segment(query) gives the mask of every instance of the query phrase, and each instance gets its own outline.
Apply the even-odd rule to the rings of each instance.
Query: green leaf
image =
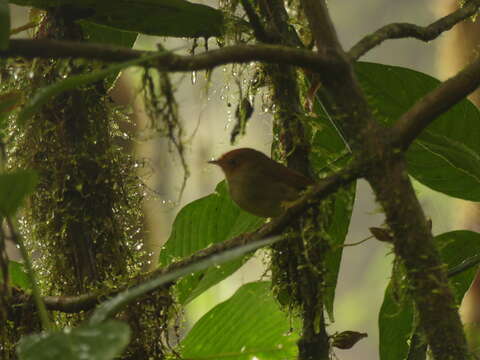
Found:
[[[158,52],[158,53],[122,63],[112,65],[102,70],[89,73],[72,76],[66,79],[45,87],[38,89],[33,96],[18,115],[18,124],[22,125],[38,111],[40,110],[42,106],[55,97],[66,91],[70,90],[101,80],[110,75],[115,74],[124,69],[133,66],[138,66],[153,60],[158,57],[165,55],[165,52]]]
[[[343,250],[343,246],[349,227],[355,196],[356,182],[353,182],[349,187],[340,189],[334,194],[325,199],[332,202],[332,215],[329,226],[326,230],[332,251],[326,256],[325,297],[325,304],[326,310],[331,321],[334,322],[334,301],[337,282]],[[347,163],[350,158],[349,151],[334,125],[330,120],[317,98],[315,98],[313,110],[317,117],[304,117],[307,130],[311,139],[312,143],[310,158],[312,166],[317,175],[321,178],[326,173],[334,171]]]
[[[339,132],[326,113],[317,98],[314,104],[314,111],[317,116],[313,117],[304,117],[312,144],[310,158],[316,172],[320,174],[329,172],[340,169],[350,158],[350,152],[346,146]]]
[[[138,36],[137,32],[124,31],[110,27],[96,24],[92,22],[81,20],[79,22],[85,35],[85,37],[89,42],[103,44],[120,46],[132,48]],[[119,71],[111,74],[105,78],[107,88],[110,89],[118,78],[121,72]]]
[[[325,295],[325,306],[330,319],[333,323],[334,319],[334,301],[337,282],[343,250],[343,245],[345,241],[351,218],[355,195],[356,183],[352,183],[348,188],[342,188],[337,191],[334,196],[335,201],[332,220],[327,231],[330,237],[330,243],[332,251],[326,256]]]
[[[479,357],[480,355],[480,324],[478,323],[468,323],[463,325],[466,338],[467,338],[467,342],[469,351],[473,356],[471,357],[474,359]]]
[[[173,225],[171,234],[160,254],[160,266],[165,266],[176,260],[186,257],[201,249],[206,248],[212,244],[224,241],[246,232],[251,231],[263,224],[264,219],[252,215],[242,210],[230,199],[225,181],[217,185],[215,193],[186,205],[178,214]],[[180,303],[187,303],[206,290],[232,274],[244,263],[247,258],[243,258],[205,271],[200,273],[196,273],[181,280],[176,286],[178,296]]]
[[[110,320],[102,324],[94,325],[84,325],[80,327],[72,329],[64,329],[63,331],[51,332],[26,336],[21,339],[18,346],[17,351],[20,360],[56,360],[60,359],[79,360],[109,360],[114,358],[120,354],[130,341],[130,330],[127,324],[123,322]]]
[[[10,36],[10,10],[9,5],[7,0],[0,0],[0,50],[7,50]]]
[[[125,47],[132,48],[138,36],[137,32],[126,31],[117,29],[107,26],[96,24],[86,20],[82,20],[78,22],[80,24],[88,42],[103,44],[120,46]]]
[[[384,300],[381,307],[379,315],[379,351],[381,360],[392,360],[405,359],[408,353],[409,347],[407,342],[411,334],[413,319],[413,305],[411,299],[406,296],[401,300],[397,301],[394,297],[392,284],[389,284],[385,292]]]
[[[222,12],[209,6],[190,2],[183,0],[104,0],[100,1],[94,0],[62,0],[61,4],[66,7],[68,4],[72,14],[84,14],[84,19],[89,21],[123,30],[161,36],[188,37],[207,37],[220,36],[224,29],[224,17]],[[59,0],[11,0],[12,3],[25,6],[31,6],[44,9],[59,6]]]
[[[408,169],[410,174],[421,183],[433,189],[454,197],[475,201],[480,201],[480,139],[480,112],[470,101],[465,99],[437,119],[420,135],[407,152]],[[439,85],[440,81],[420,72],[400,67],[361,62],[356,64],[355,68],[362,87],[366,94],[369,102],[376,110],[377,117],[389,124],[393,123],[418,100]]]
[[[0,174],[0,215],[4,217],[14,215],[15,213],[21,205],[24,199],[33,192],[38,181],[36,173],[28,170],[20,170],[15,172]]]
[[[10,281],[12,285],[26,290],[31,289],[31,283],[27,273],[23,264],[15,261],[9,261],[9,273]]]
[[[271,293],[269,282],[254,282],[242,286],[231,298],[215,307],[200,319],[181,342],[181,354],[184,359],[210,359],[249,360],[255,357],[263,360],[272,359],[294,359],[297,355],[297,348],[296,343],[299,338],[299,322],[291,319],[279,308]]]
[[[435,241],[440,252],[443,261],[447,264],[449,269],[458,265],[468,258],[475,254],[480,254],[480,234],[472,231],[461,230],[444,233],[435,237]],[[462,299],[465,293],[474,279],[477,269],[476,265],[458,274],[449,280],[454,291],[455,299],[457,305],[460,305]]]

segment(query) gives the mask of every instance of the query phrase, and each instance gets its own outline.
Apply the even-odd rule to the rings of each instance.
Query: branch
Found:
[[[271,36],[267,32],[264,27],[260,18],[256,12],[254,8],[250,2],[250,0],[241,0],[242,6],[249,20],[250,25],[254,32],[255,37],[260,41],[266,43],[271,43]]]
[[[311,32],[315,41],[319,53],[324,53],[334,52],[338,54],[343,54],[343,52],[334,27],[328,12],[326,3],[323,1],[303,0],[301,4],[307,17]]]
[[[441,84],[434,90],[429,93],[419,100],[405,113],[401,117],[392,128],[394,135],[394,146],[398,146],[406,150],[409,146],[431,122],[467,96],[480,86],[480,57],[454,76]]]
[[[363,152],[365,148],[364,137],[367,131],[371,132],[370,136],[375,137],[373,133],[378,129],[369,106],[357,80],[351,63],[341,46],[324,0],[302,0],[301,4],[306,16],[319,54],[337,59],[337,66],[327,73],[320,73],[322,86],[318,89],[318,95],[321,99],[335,126],[346,140],[350,148],[359,154]]]
[[[390,39],[397,39],[411,37],[427,42],[436,38],[444,32],[449,30],[460,22],[474,15],[480,6],[480,0],[470,0],[465,5],[454,12],[444,17],[425,27],[407,23],[394,23],[384,26],[373,33],[366,36],[362,39],[349,50],[348,54],[352,60],[357,60],[370,50],[379,45],[384,41]]]
[[[385,212],[387,222],[393,234],[395,255],[405,263],[408,281],[411,285],[413,297],[419,312],[420,323],[426,335],[435,360],[468,359],[466,341],[458,313],[455,308],[454,296],[448,285],[447,275],[433,242],[431,231],[407,174],[406,164],[402,153],[391,146],[392,130],[381,126],[375,119],[355,76],[350,58],[346,56],[338,43],[324,0],[301,0],[319,53],[339,57],[339,66],[331,74],[323,74],[321,91],[325,94],[325,106],[328,112],[332,114],[352,147],[354,157],[362,159],[369,158],[378,158],[377,163],[366,170],[365,177],[370,184]]]
[[[284,64],[307,68],[317,72],[330,72],[337,64],[337,59],[332,57],[319,55],[307,50],[298,49],[290,47],[277,45],[240,45],[221,48],[193,56],[186,56],[176,55],[170,52],[158,58],[156,65],[165,71],[180,72],[209,69],[231,63],[247,63],[253,61],[262,61],[270,63]],[[19,39],[10,41],[8,50],[0,51],[0,58],[13,57],[38,58],[81,58],[111,62],[123,62],[154,54],[156,52],[132,50],[127,48],[99,44],[51,40],[35,40]]]
[[[346,185],[358,178],[362,175],[361,170],[365,166],[359,163],[354,163],[337,173],[320,181],[308,189],[304,195],[288,207],[282,215],[274,219],[257,230],[251,233],[243,234],[223,242],[215,244],[205,249],[199,250],[190,256],[147,274],[131,280],[129,285],[116,289],[108,294],[102,293],[91,293],[74,296],[47,296],[43,298],[47,309],[69,313],[91,310],[103,300],[116,294],[139,284],[140,281],[144,281],[153,277],[163,276],[201,261],[213,256],[219,255],[225,252],[233,249],[239,246],[258,242],[266,238],[280,234],[289,224],[299,216],[308,208],[312,206],[322,199],[336,191],[340,187]],[[23,295],[15,298],[15,303],[19,304],[27,302],[31,298],[27,298]]]

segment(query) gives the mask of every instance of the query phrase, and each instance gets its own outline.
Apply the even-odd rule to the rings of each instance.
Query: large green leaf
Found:
[[[165,266],[176,260],[190,255],[197,251],[207,247],[212,244],[227,240],[245,232],[252,231],[263,223],[263,219],[250,214],[242,210],[230,199],[225,182],[221,182],[217,187],[215,193],[186,205],[179,213],[175,219],[170,237],[160,253],[160,266]],[[190,301],[201,293],[233,273],[243,264],[246,257],[190,276],[183,279],[176,285],[179,301],[183,303]]]
[[[343,251],[343,245],[349,228],[355,196],[356,182],[353,182],[350,186],[340,189],[334,194],[327,198],[326,202],[331,201],[331,214],[330,223],[325,230],[325,236],[328,236],[332,251],[326,256],[326,272],[325,279],[326,283],[325,292],[325,306],[330,319],[333,323],[334,319],[334,300],[338,275]],[[304,117],[307,131],[312,143],[310,158],[311,164],[316,174],[320,177],[332,171],[336,171],[342,166],[346,164],[350,158],[349,151],[334,125],[327,115],[318,99],[315,99],[313,111],[318,116],[314,117]]]
[[[100,25],[87,21],[83,20],[79,22],[86,36],[86,38],[89,42],[112,45],[127,47],[132,48],[138,36],[138,33],[129,31],[125,31],[113,28],[108,26]]]
[[[61,5],[70,10],[74,16],[78,16],[89,21],[123,30],[161,36],[188,37],[207,37],[218,36],[223,33],[224,19],[222,12],[211,7],[182,0],[100,0],[10,0],[11,3],[45,9]]]
[[[0,50],[4,50],[8,48],[8,44],[10,35],[10,11],[9,6],[7,0],[0,0]]]
[[[78,360],[109,360],[119,356],[130,340],[130,329],[126,323],[111,320],[104,323],[95,325],[84,325],[77,328],[54,332],[30,335],[22,338],[18,346],[17,351],[20,360],[57,360],[61,359]]]
[[[401,300],[395,299],[393,292],[393,285],[389,284],[385,292],[384,300],[381,307],[379,315],[379,351],[381,360],[392,360],[405,359],[408,352],[408,340],[411,334],[413,324],[413,305],[410,298],[406,297]]]
[[[355,195],[356,183],[352,183],[349,187],[340,189],[334,194],[334,205],[333,214],[330,225],[326,231],[330,238],[331,252],[326,256],[325,295],[325,306],[330,319],[333,323],[334,319],[334,301],[337,282],[344,245],[351,218]]]
[[[472,231],[461,230],[444,233],[435,237],[435,241],[439,249],[443,261],[447,264],[449,269],[450,269],[458,265],[468,258],[475,254],[480,254],[480,234]],[[464,295],[474,278],[477,268],[478,267],[473,266],[450,279],[450,283],[454,291],[456,304],[459,305]]]
[[[468,100],[463,100],[441,116],[430,125],[411,146],[407,153],[408,169],[411,175],[426,186],[451,196],[480,202],[480,111]],[[425,74],[412,70],[400,67],[369,63],[357,63],[355,68],[362,87],[365,92],[370,103],[376,110],[377,117],[389,124],[393,123],[419,99],[439,85],[439,81]]]
[[[86,38],[89,42],[127,47],[132,48],[138,36],[137,32],[124,31],[110,27],[101,25],[88,21],[82,21],[79,22]],[[118,78],[121,72],[120,71],[109,74],[105,79],[107,88],[110,89]]]
[[[37,176],[33,171],[21,170],[16,172],[0,174],[0,216],[13,216],[17,210],[21,205],[24,199],[33,192],[37,183]]]
[[[480,202],[480,130],[480,111],[468,100],[463,100],[433,122],[411,146],[407,152],[408,169],[410,174],[426,186],[451,196]],[[425,74],[410,69],[394,66],[362,62],[358,62],[355,66],[356,73],[369,102],[375,110],[376,117],[387,124],[392,124],[417,101],[440,84],[438,80]],[[346,152],[342,138],[317,100],[314,107],[317,118],[307,118],[312,125],[313,153],[317,162],[326,167]],[[336,161],[337,166],[343,161]]]
[[[413,323],[413,305],[411,299],[407,296],[399,302],[393,298],[393,285],[389,283],[379,315],[380,347],[380,360],[386,360],[403,359],[408,352],[408,345],[407,341],[412,331]],[[439,249],[442,260],[450,269],[460,264],[461,262],[475,254],[480,254],[480,234],[469,231],[453,231],[436,236],[434,240]],[[450,279],[450,283],[454,291],[456,305],[459,305],[464,295],[474,278],[476,270],[476,266],[458,274]]]
[[[296,342],[299,337],[299,323],[289,318],[278,306],[271,293],[269,282],[255,282],[244,285],[228,300],[218,305],[200,319],[181,342],[181,354],[184,359],[227,359],[231,360],[270,359],[295,359],[297,352]]]

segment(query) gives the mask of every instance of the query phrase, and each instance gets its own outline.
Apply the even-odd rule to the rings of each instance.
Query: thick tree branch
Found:
[[[337,42],[324,0],[301,0],[320,54],[328,54],[344,62],[334,72],[321,75],[326,108],[332,114],[349,142],[356,157],[378,159],[374,166],[366,169],[366,176],[385,212],[388,224],[393,233],[395,254],[405,263],[409,284],[411,284],[413,297],[419,312],[420,323],[431,347],[434,359],[468,359],[466,341],[455,305],[453,294],[448,285],[446,271],[434,246],[431,231],[408,177],[404,159],[391,145],[392,130],[381,127],[375,120],[355,77],[349,58],[345,55]]]
[[[133,279],[130,284],[117,289],[107,294],[103,293],[91,293],[74,296],[47,296],[43,297],[47,309],[69,313],[91,310],[102,301],[132,286],[136,285],[147,278],[164,275],[197,262],[216,255],[239,246],[259,241],[265,238],[280,234],[285,228],[308,208],[314,205],[320,200],[333,193],[340,187],[348,184],[361,176],[361,172],[364,167],[361,163],[353,163],[341,171],[320,181],[309,189],[301,198],[291,204],[282,215],[274,219],[254,232],[240,235],[227,241],[215,244],[205,249],[196,252],[190,256],[166,266],[146,275]],[[19,304],[32,300],[27,296],[23,294],[16,297],[15,302]]]
[[[318,52],[322,54],[333,52],[337,55],[343,53],[342,49],[335,30],[334,26],[328,13],[327,6],[324,1],[302,1],[301,4],[309,22],[311,32],[316,43]]]
[[[430,227],[426,221],[425,216],[408,177],[405,161],[392,159],[388,161],[381,161],[367,174],[367,178],[385,212],[388,224],[394,235],[394,250],[396,255],[401,258],[405,266],[412,295],[419,313],[420,325],[424,330],[433,354],[433,359],[468,359],[466,342],[452,292],[448,284],[446,270],[434,245]]]
[[[312,288],[311,284],[324,284],[325,280],[323,271],[328,253],[325,239],[320,235],[325,226],[317,215],[306,214],[288,229],[292,235],[288,241],[272,246],[271,262],[273,287],[279,289],[278,293],[287,292],[292,294],[287,307],[298,307],[302,320],[301,337],[298,342],[299,360],[316,359],[321,360],[330,358],[330,346],[324,318],[324,308],[326,287],[321,285]],[[309,176],[312,172],[312,166],[309,157],[311,151],[303,120],[300,115],[304,112],[301,100],[299,80],[295,69],[291,66],[273,64],[264,66],[265,72],[270,80],[273,100],[277,107],[274,116],[273,129],[279,140],[272,150],[285,154],[287,166]],[[273,38],[280,44],[304,48],[302,41],[291,24],[284,0],[268,0],[260,7],[263,18],[270,26]],[[301,236],[302,225],[310,228],[312,236]],[[317,205],[317,209],[327,209],[325,205]]]
[[[262,42],[267,43],[271,43],[272,41],[271,36],[267,33],[261,20],[251,3],[250,0],[241,0],[242,6],[249,20],[251,26],[254,32],[256,39]]]
[[[395,124],[392,129],[395,132],[394,145],[406,150],[409,146],[431,122],[474,91],[480,86],[480,57],[473,62],[453,77],[442,83],[434,90],[429,93],[419,100],[405,113],[401,117]]]
[[[309,23],[319,54],[337,59],[337,66],[329,73],[321,72],[321,81],[324,86],[319,89],[320,96],[324,105],[332,116],[336,127],[340,128],[342,133],[346,138],[351,148],[360,152],[368,152],[364,140],[370,131],[369,137],[375,137],[374,131],[378,127],[374,121],[371,111],[354,73],[349,59],[341,47],[336,32],[329,16],[325,1],[318,0],[303,0],[301,3]]]
[[[277,45],[237,45],[210,51],[193,56],[182,56],[167,52],[156,60],[156,65],[165,71],[188,71],[209,69],[231,63],[245,63],[253,61],[262,61],[270,63],[284,64],[302,67],[317,71],[331,71],[333,67],[337,66],[337,58],[319,55],[307,50]],[[67,41],[43,40],[32,40],[20,39],[10,41],[8,50],[0,51],[0,58],[13,57],[38,58],[81,58],[111,62],[122,62],[131,60],[155,53],[150,51],[138,51],[120,47]]]
[[[394,23],[384,26],[373,33],[366,36],[351,48],[348,53],[351,59],[357,60],[370,50],[379,45],[384,41],[389,39],[414,38],[427,42],[436,38],[444,32],[449,30],[458,23],[474,15],[480,6],[480,0],[470,0],[465,5],[454,12],[444,17],[425,27],[420,26],[408,23]]]

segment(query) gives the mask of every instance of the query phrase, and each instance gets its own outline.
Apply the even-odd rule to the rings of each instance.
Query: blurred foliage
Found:
[[[61,9],[74,18],[112,27],[120,30],[144,33],[150,35],[184,37],[204,37],[219,36],[223,33],[224,17],[221,12],[211,7],[182,0],[144,0],[140,1],[130,0],[105,0],[101,1],[91,0],[62,0]],[[10,0],[9,2],[19,5],[35,7],[46,10],[60,5],[57,0]]]

